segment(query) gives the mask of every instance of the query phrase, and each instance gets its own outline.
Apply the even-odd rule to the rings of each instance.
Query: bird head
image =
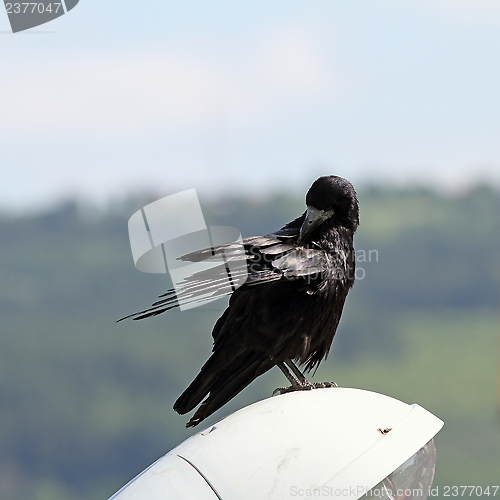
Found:
[[[350,182],[338,176],[322,176],[313,183],[306,196],[306,202],[307,208],[304,221],[300,229],[299,236],[296,243],[301,243],[305,237],[309,235],[326,220],[334,220],[337,225],[341,225],[353,231],[354,232],[359,225],[358,202],[354,188]]]

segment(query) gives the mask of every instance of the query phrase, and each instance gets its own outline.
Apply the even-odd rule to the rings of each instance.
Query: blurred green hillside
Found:
[[[132,199],[99,211],[69,203],[46,213],[27,216],[0,216],[0,498],[10,500],[61,500],[106,499],[131,478],[192,433],[184,428],[188,416],[175,415],[171,406],[211,352],[211,328],[228,301],[224,299],[186,312],[175,311],[146,321],[115,324],[117,318],[147,306],[171,285],[165,275],[142,274],[134,268],[128,240],[127,219],[151,199]],[[355,239],[358,258],[358,280],[349,297],[332,352],[313,379],[335,380],[342,386],[358,387],[384,393],[410,403],[417,402],[446,421],[437,439],[438,469],[435,485],[498,485],[500,476],[500,417],[497,411],[498,321],[500,278],[500,194],[483,185],[460,197],[446,197],[422,190],[390,191],[371,188],[360,193],[361,224]],[[274,231],[305,210],[303,196],[277,195],[273,198],[201,200],[207,224],[235,226],[246,236]],[[270,371],[212,417],[207,424],[253,401],[267,397],[284,382],[279,370]]]

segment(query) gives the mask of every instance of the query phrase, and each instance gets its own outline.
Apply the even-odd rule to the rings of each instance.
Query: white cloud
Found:
[[[424,0],[423,2],[419,0],[417,4],[420,7],[425,6],[429,9],[440,14],[453,22],[463,25],[474,25],[497,24],[500,20],[500,2],[497,0]]]
[[[26,133],[31,131],[78,132],[119,135],[145,133],[160,128],[175,129],[216,123],[220,120],[235,122],[254,122],[270,116],[289,104],[317,98],[326,89],[330,95],[332,85],[318,50],[307,34],[284,30],[262,42],[242,61],[220,54],[210,60],[203,60],[196,52],[185,53],[163,48],[144,53],[104,53],[72,58],[68,55],[56,58],[46,57],[44,61],[23,59],[23,65],[11,61],[8,72],[3,74],[0,83],[0,93],[10,97],[3,105],[2,132]]]
[[[276,32],[271,39],[262,44],[261,51],[258,58],[255,62],[254,66],[263,80],[264,86],[279,92],[283,92],[289,96],[312,95],[322,92],[330,80],[327,76],[327,68],[321,59],[318,51],[312,39],[298,29],[284,29]]]

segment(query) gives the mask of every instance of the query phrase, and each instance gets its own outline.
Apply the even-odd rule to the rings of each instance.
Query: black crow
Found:
[[[229,401],[256,378],[276,365],[282,370],[292,384],[290,388],[281,392],[332,386],[330,383],[309,383],[293,362],[303,364],[306,372],[314,369],[327,356],[340,319],[346,297],[354,282],[355,264],[353,236],[358,226],[358,203],[354,187],[346,180],[337,176],[324,176],[314,181],[306,196],[306,212],[276,232],[267,235],[247,238],[240,242],[203,250],[183,256],[181,260],[195,262],[219,258],[223,252],[225,260],[242,262],[246,278],[246,282],[232,293],[228,307],[215,324],[212,334],[214,340],[213,353],[194,380],[176,401],[173,408],[180,414],[188,413],[202,403],[186,426],[195,426]],[[141,319],[159,314],[178,305],[180,300],[195,300],[198,293],[213,290],[215,295],[220,285],[212,271],[208,274],[198,273],[186,281],[185,290],[171,290],[150,308],[127,317]]]

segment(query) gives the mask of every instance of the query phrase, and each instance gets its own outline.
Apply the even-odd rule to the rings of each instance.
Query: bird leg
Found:
[[[277,362],[276,364],[281,370],[290,382],[292,384],[290,387],[278,388],[273,392],[273,396],[278,394],[282,394],[299,390],[309,390],[315,388],[304,376],[296,366],[289,358],[283,362]],[[289,368],[292,370],[293,374],[290,372]]]
[[[285,362],[291,369],[301,384],[310,384],[310,383],[305,377],[295,364],[293,362],[290,358],[289,360],[285,360]]]
[[[297,377],[296,379],[292,374],[286,365],[282,362],[277,362],[276,364],[281,370],[285,376],[290,382],[293,388],[294,388],[298,389],[303,383],[304,382],[300,379],[302,378],[305,382],[305,379],[299,371],[301,378]],[[293,369],[293,368],[297,369],[295,368],[297,367],[293,366],[292,370],[296,373]]]
[[[312,383],[308,381],[291,359],[287,359],[284,363],[282,362],[275,363],[282,371],[292,385],[290,387],[282,388],[278,388],[273,392],[273,396],[299,390],[309,390],[319,388],[337,387],[338,385],[334,382],[322,382]],[[293,374],[289,371],[288,367],[292,370]]]

